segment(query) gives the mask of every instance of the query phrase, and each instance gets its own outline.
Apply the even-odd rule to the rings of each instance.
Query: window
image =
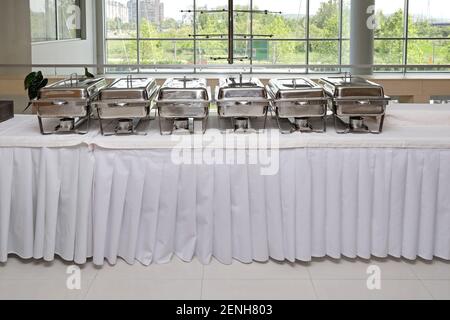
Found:
[[[110,68],[109,72],[151,72],[164,70],[172,72],[223,72],[232,57],[236,72],[241,64],[242,71],[265,72],[263,73],[292,71],[306,73],[320,72],[325,73],[342,71],[339,66],[350,63],[350,0],[233,0],[233,35],[230,43],[228,21],[229,15],[229,0],[105,0],[106,63],[110,65],[118,64],[118,68]],[[381,66],[374,71],[383,72],[399,72],[429,70],[450,71],[443,66],[440,70],[436,65],[446,65],[450,63],[450,0],[375,0],[375,12],[377,24],[374,43],[374,63]],[[425,65],[425,67],[410,68],[406,65]],[[232,56],[229,48],[232,43]],[[431,70],[427,65],[434,66]]]
[[[62,40],[74,39],[78,39],[83,37],[84,0],[30,0],[31,18],[32,41],[36,42]]]

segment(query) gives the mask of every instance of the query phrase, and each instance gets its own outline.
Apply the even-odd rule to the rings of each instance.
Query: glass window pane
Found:
[[[343,5],[342,12],[342,38],[347,39],[351,38],[350,37],[351,9],[351,0],[343,0],[342,7]]]
[[[82,14],[79,0],[57,0],[58,8],[58,39],[64,40],[81,38],[81,14]]]
[[[228,57],[228,40],[204,40],[202,41],[197,41],[197,64],[223,64],[227,63],[226,57]]]
[[[213,13],[199,12],[196,15],[196,22],[197,34],[202,35],[222,35],[225,39],[228,35],[228,12],[217,12]],[[197,10],[223,10],[228,8],[228,0],[196,0]]]
[[[136,18],[137,14],[136,4],[136,0],[105,0],[105,14],[106,38],[136,38],[137,34]]]
[[[55,0],[30,0],[31,18],[31,24],[32,40],[33,42],[46,41],[56,40],[56,4]]]
[[[409,17],[409,37],[441,37],[446,38],[450,36],[450,1],[446,0],[410,0]]]
[[[338,38],[339,34],[339,24],[340,0],[314,0],[310,2],[310,38]]]
[[[339,64],[339,41],[311,41],[309,51],[309,64],[319,65],[322,64],[336,65]],[[316,72],[334,72],[337,68],[311,68],[311,71]]]
[[[302,65],[306,64],[306,41],[276,41],[258,40],[254,40],[253,49],[253,64],[283,64]]]
[[[184,1],[174,0],[139,0],[139,12],[140,34],[141,38],[187,38],[193,34],[193,13],[185,12],[181,11],[193,10],[193,1],[191,0]]]
[[[450,40],[409,40],[408,45],[408,64],[433,65],[450,64]]]
[[[193,64],[193,41],[163,40],[142,40],[140,43],[140,64],[144,65],[159,64]]]
[[[106,54],[107,64],[133,64],[133,65],[137,64],[137,41],[133,40],[108,40],[106,43]]]
[[[375,40],[374,49],[374,63],[378,65],[403,65],[404,40]],[[402,71],[402,68],[397,68],[388,67],[384,68],[379,68],[374,71],[382,71],[397,72]]]
[[[276,38],[306,39],[306,32],[305,28],[306,20],[306,0],[280,0],[276,1],[253,1],[253,10],[268,10],[275,13],[263,14],[253,14],[253,30],[254,34],[271,35]],[[276,13],[277,12],[281,12],[281,14]]]
[[[377,27],[375,30],[375,37],[381,38],[404,37],[404,0],[375,0],[376,19]]]

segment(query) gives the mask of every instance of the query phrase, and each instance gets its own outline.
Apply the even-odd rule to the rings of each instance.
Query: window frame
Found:
[[[39,40],[35,41],[32,37],[31,42],[33,44],[43,44],[47,43],[58,42],[77,41],[86,39],[86,0],[76,0],[79,8],[80,8],[81,17],[79,18],[81,19],[80,23],[79,36],[73,38],[69,38],[65,39],[60,37],[61,32],[60,31],[60,27],[59,23],[61,19],[59,15],[59,0],[55,0],[55,11],[54,15],[55,21],[55,25],[51,27],[55,30],[55,39],[47,40]],[[30,12],[31,15],[31,9]]]
[[[269,42],[279,42],[284,41],[301,42],[305,43],[305,64],[288,64],[290,65],[279,64],[267,65],[254,63],[253,54],[249,57],[249,62],[243,70],[252,74],[275,74],[279,73],[276,69],[286,69],[285,73],[289,73],[293,69],[297,69],[302,68],[302,72],[294,72],[303,74],[340,73],[347,69],[343,63],[344,41],[347,46],[350,42],[350,37],[343,34],[344,30],[344,3],[350,0],[337,0],[339,5],[338,14],[338,32],[337,37],[331,38],[317,38],[311,37],[310,27],[311,25],[311,9],[310,2],[316,0],[306,0],[305,33],[305,38],[280,38],[275,36],[271,38],[255,38],[251,37],[247,40],[250,44],[250,52],[253,52],[253,48],[254,42],[250,39],[261,40],[265,40]],[[218,39],[192,38],[142,38],[140,34],[140,23],[138,18],[136,25],[136,38],[108,38],[106,30],[107,18],[105,14],[103,23],[104,27],[104,44],[107,49],[107,41],[136,41],[137,45],[137,67],[134,73],[141,73],[141,65],[148,67],[152,65],[145,65],[141,63],[140,41],[193,41],[193,55],[192,59],[193,63],[186,73],[200,74],[223,73],[226,68],[222,68],[217,71],[217,65],[206,64],[201,67],[197,65],[198,61],[198,54],[197,49],[200,41],[218,41]],[[378,37],[374,36],[374,41],[381,41],[386,40],[397,41],[401,41],[403,45],[402,54],[402,67],[394,67],[397,65],[385,64],[378,66],[383,70],[377,71],[374,67],[374,73],[415,73],[419,72],[438,73],[448,73],[449,71],[436,71],[436,65],[427,70],[421,71],[409,70],[411,69],[408,65],[408,46],[410,41],[419,40],[446,40],[450,41],[450,36],[446,38],[420,37],[409,37],[410,12],[409,8],[410,0],[404,0],[403,9],[404,13],[403,26],[404,31],[402,37]],[[314,72],[314,66],[311,62],[310,45],[315,42],[333,42],[337,42],[338,52],[337,65],[330,70]],[[170,70],[174,73],[180,73],[176,65],[163,65],[165,71]],[[197,33],[197,14],[193,13],[193,24],[192,29],[195,36]],[[250,34],[253,35],[254,21],[254,14],[250,12]],[[230,66],[231,72],[240,72],[239,64],[234,64]],[[136,0],[136,14],[139,18],[139,7],[140,1]],[[254,4],[258,0],[249,0],[250,8],[254,9]],[[108,54],[105,49],[104,62],[107,65]],[[194,9],[197,9],[196,0],[191,0]],[[239,38],[233,38],[236,40],[245,41]],[[155,65],[155,70],[161,66]],[[106,0],[104,0],[104,8],[106,5]],[[220,65],[221,68],[227,65]],[[257,71],[254,69],[264,69]],[[226,37],[223,41],[227,41]]]

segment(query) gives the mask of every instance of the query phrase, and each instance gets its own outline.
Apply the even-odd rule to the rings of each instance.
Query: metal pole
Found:
[[[232,0],[228,0],[228,63],[233,65],[234,61],[234,1]]]
[[[350,42],[350,65],[372,65],[374,60],[374,31],[367,23],[372,13],[368,13],[369,6],[374,6],[376,0],[351,0],[351,19]],[[371,75],[373,72],[373,68],[365,68],[351,67],[351,73],[358,75]]]

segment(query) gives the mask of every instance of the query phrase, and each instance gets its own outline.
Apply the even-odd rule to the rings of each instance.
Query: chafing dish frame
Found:
[[[209,117],[211,103],[213,102],[211,92],[211,86],[199,87],[184,87],[180,88],[170,87],[165,87],[161,86],[156,99],[155,100],[155,107],[159,121],[160,135],[171,135],[177,132],[176,126],[177,122],[183,122],[187,123],[187,129],[178,131],[179,132],[192,134],[197,133],[195,129],[197,120],[201,123],[202,127],[201,133],[205,135],[207,128],[207,124]],[[208,99],[178,99],[174,98],[170,99],[162,99],[160,96],[165,89],[185,91],[196,90],[201,90],[205,92]],[[192,114],[188,115],[166,112],[165,107],[169,105],[174,109],[180,108],[185,109],[183,106],[190,105],[194,105],[197,104],[201,106],[197,106],[191,107],[202,111],[197,114]],[[171,129],[168,131],[163,130],[163,122],[168,122]],[[182,81],[192,80],[185,77],[184,79],[179,79]],[[165,81],[174,80],[178,80],[175,78]]]
[[[92,104],[96,107],[99,123],[100,131],[103,136],[126,135],[147,135],[150,129],[151,124],[151,120],[155,120],[151,116],[152,105],[155,98],[159,91],[159,86],[155,85],[149,90],[151,85],[157,82],[152,78],[142,78],[144,77],[134,78],[131,76],[127,76],[126,80],[127,82],[135,80],[149,80],[148,84],[145,88],[145,92],[147,92],[147,96],[145,100],[139,99],[109,99],[101,100],[101,92],[99,99]],[[126,115],[122,116],[104,116],[102,112],[104,108],[107,109],[114,109],[116,108],[125,111],[131,109],[136,112],[133,116]],[[125,78],[119,78],[102,90],[121,91],[132,89],[143,89],[142,87],[138,88],[128,87],[130,88],[114,88],[114,85],[126,79]],[[113,132],[106,132],[103,121],[108,121],[106,120],[118,121],[118,125]],[[141,121],[149,121],[144,131],[136,131]],[[121,129],[120,124],[126,121],[129,122],[129,129]]]
[[[338,134],[359,133],[381,134],[383,130],[386,110],[391,98],[384,94],[384,90],[382,86],[373,82],[360,77],[355,77],[346,74],[345,76],[339,77],[335,77],[321,78],[318,84],[322,85],[326,93],[330,96],[331,100],[329,105],[330,109],[333,113],[335,129]],[[363,81],[366,85],[359,85],[351,86],[352,89],[358,89],[377,88],[381,91],[381,96],[349,96],[341,97],[337,96],[339,90],[334,90],[339,87],[333,84],[328,80],[333,79],[351,79],[355,78]],[[364,123],[365,118],[371,118],[376,120],[378,129],[374,130],[370,130]],[[366,112],[355,112],[360,108],[371,106],[372,105],[377,106],[379,111],[380,112],[374,112],[370,109]],[[360,123],[357,128],[352,126],[352,122]],[[349,122],[348,123],[343,120],[342,117],[349,117]],[[347,111],[349,106],[353,106],[356,107],[352,110]],[[344,129],[339,129],[343,124],[346,128]]]
[[[242,96],[221,98],[220,96],[221,90],[226,89],[226,87],[215,86],[215,101],[217,106],[220,130],[224,134],[227,130],[223,124],[226,118],[231,120],[231,121],[234,132],[238,132],[240,126],[238,122],[245,121],[247,122],[246,128],[241,129],[245,132],[252,130],[259,132],[258,130],[252,128],[251,123],[251,119],[258,118],[264,118],[263,131],[267,128],[268,112],[269,112],[271,100],[265,86],[263,86],[261,82],[258,86],[259,79],[250,79],[255,81],[256,86],[250,87],[243,85],[239,87],[239,83],[242,83],[242,75],[240,75],[240,82],[236,83],[236,87],[230,89],[234,89],[238,88],[243,89],[253,89],[257,88],[263,90],[265,97],[260,97]],[[241,113],[233,111],[230,112],[226,110],[228,109],[234,110],[236,107],[241,109],[246,107],[248,108],[246,113]]]
[[[65,134],[74,134],[84,135],[89,132],[91,122],[92,104],[98,96],[101,90],[107,86],[106,79],[102,78],[89,79],[87,78],[79,78],[76,74],[72,74],[69,78],[58,81],[40,90],[38,99],[31,101],[32,104],[36,109],[40,131],[42,135]],[[46,92],[59,91],[63,92],[71,89],[83,92],[80,98],[72,97],[63,97],[59,96],[54,98],[49,97],[39,98]],[[60,119],[60,124],[52,131],[45,131],[44,126],[43,119]],[[84,87],[75,85],[83,81],[88,80],[91,82]],[[67,124],[70,120],[72,128],[64,128],[62,124]],[[42,114],[45,109],[51,110],[52,112]],[[85,123],[85,130],[78,130]],[[69,85],[65,86],[60,85],[68,82]],[[71,106],[71,113],[66,111]]]
[[[292,79],[274,79],[270,81],[292,80],[295,85],[295,80],[301,80],[309,84],[311,89],[323,92],[323,97],[305,97],[283,98],[277,98],[276,96],[269,83],[266,87],[266,89],[271,99],[270,103],[271,111],[275,114],[275,118],[279,129],[282,134],[290,134],[294,132],[310,133],[324,133],[327,129],[327,115],[330,99],[322,87],[308,79],[304,78],[294,78]],[[315,118],[321,118],[322,128],[318,130],[313,129],[308,120]],[[302,107],[314,107],[323,109],[317,114],[305,114],[305,110],[301,111]],[[283,130],[281,124],[282,120],[288,120],[290,124],[289,130]],[[297,121],[305,121],[308,127],[297,125]],[[295,109],[299,113],[292,112],[288,109]],[[297,89],[294,86],[293,90]]]

